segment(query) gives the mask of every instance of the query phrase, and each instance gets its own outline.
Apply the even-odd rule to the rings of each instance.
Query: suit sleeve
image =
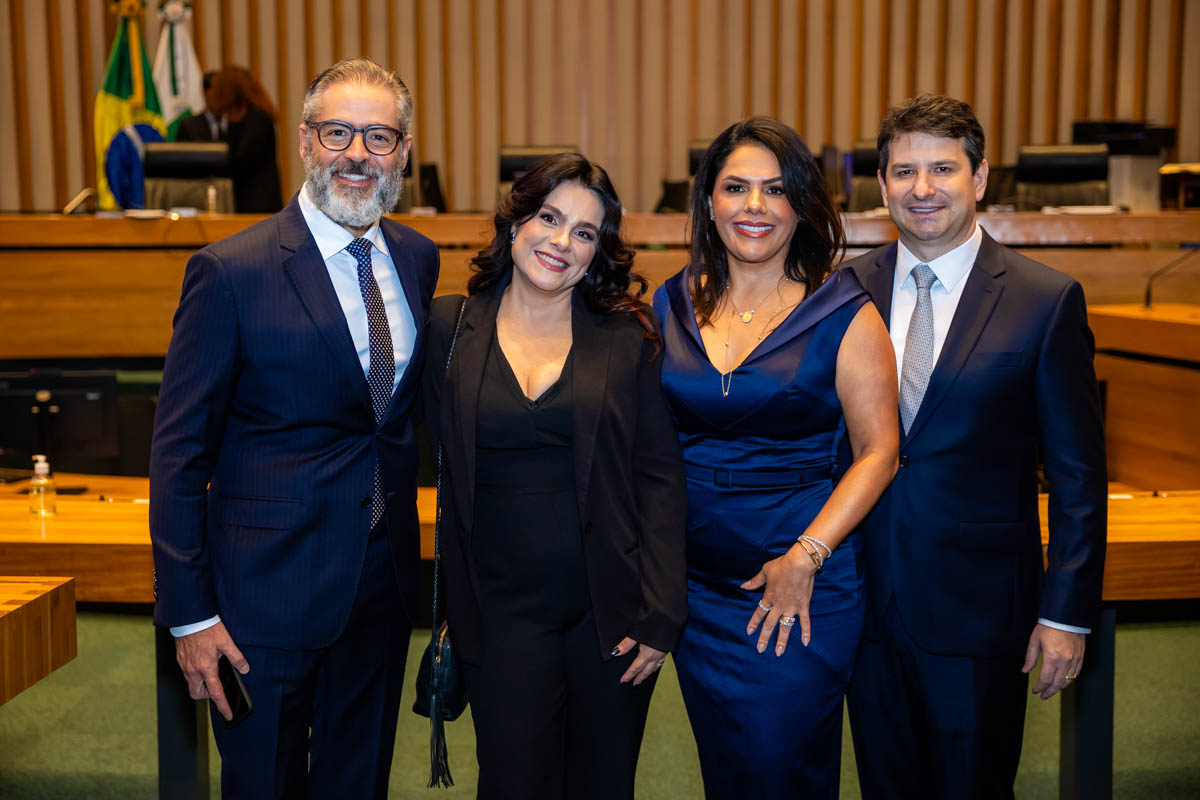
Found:
[[[206,534],[207,488],[217,461],[237,375],[239,331],[233,294],[226,269],[218,257],[204,249],[189,258],[160,389],[150,461],[151,490],[150,523],[157,588],[155,624],[174,627],[208,619],[218,613]]]
[[[1103,425],[1093,359],[1095,342],[1087,323],[1084,297],[1081,285],[1073,281],[1061,293],[1040,351],[1036,379],[1036,398],[1046,474],[1050,485],[1048,516],[1049,531],[1048,564],[1043,578],[1039,617],[1072,626],[1092,628],[1099,612],[1107,535],[1107,482]]]
[[[635,640],[665,652],[677,649],[688,614],[685,557],[686,491],[681,450],[675,428],[661,386],[662,355],[653,358],[653,344],[643,341],[638,377],[638,421],[633,466],[633,483],[642,536],[639,550],[642,570],[643,612],[628,635]]]

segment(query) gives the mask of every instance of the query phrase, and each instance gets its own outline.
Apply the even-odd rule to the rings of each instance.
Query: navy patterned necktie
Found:
[[[395,373],[395,359],[392,340],[381,292],[372,270],[371,242],[364,238],[356,238],[345,248],[357,260],[357,272],[360,289],[367,312],[370,357],[367,381],[377,424],[382,421],[391,398]],[[375,526],[383,515],[384,503],[377,461],[375,468],[374,487],[372,497],[371,528]]]
[[[931,288],[937,277],[927,264],[917,264],[912,271],[917,288],[917,298],[908,328],[901,370],[900,399],[900,413],[905,435],[909,431],[923,399],[934,365],[934,333]]]

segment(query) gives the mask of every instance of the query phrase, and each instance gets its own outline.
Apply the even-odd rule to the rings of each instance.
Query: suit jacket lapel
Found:
[[[331,349],[349,381],[369,410],[371,406],[368,386],[344,314],[329,276],[325,263],[305,222],[297,201],[295,197],[277,218],[281,248],[284,250],[282,264],[308,313]]]
[[[410,383],[419,379],[420,365],[418,361],[427,329],[427,320],[421,301],[420,288],[411,251],[403,242],[400,229],[384,217],[380,224],[391,258],[413,318],[415,329],[412,353],[407,367],[391,397],[384,419],[390,419],[396,412],[399,398]]]
[[[932,374],[917,415],[904,441],[904,445],[919,434],[958,375],[978,340],[1003,290],[1003,283],[996,279],[1004,273],[1003,251],[985,231],[974,265],[965,278],[966,282],[941,352]]]
[[[456,486],[456,496],[464,500],[459,509],[462,531],[469,532],[473,526],[475,475],[476,426],[481,382],[496,323],[496,315],[504,287],[502,284],[469,299],[450,367],[450,381],[446,384],[454,387],[453,407],[457,412],[455,416],[456,428],[454,438],[459,448],[459,462],[466,467],[460,484]],[[470,542],[463,541],[464,552],[470,552]]]
[[[606,323],[607,319],[588,310],[576,292],[572,301],[572,351],[571,398],[573,405],[573,445],[576,489],[580,518],[585,521],[596,437],[607,388],[607,376],[612,338],[612,331]]]
[[[886,326],[890,329],[890,318],[895,266],[897,260],[898,244],[894,242],[881,249],[875,263],[875,268],[871,270],[864,270],[864,274],[858,275],[864,288],[872,298]]]

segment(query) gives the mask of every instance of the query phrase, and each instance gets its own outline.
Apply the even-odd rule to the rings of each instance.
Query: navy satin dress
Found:
[[[663,387],[679,429],[687,473],[689,621],[675,659],[682,692],[696,739],[706,793],[709,798],[837,798],[839,783],[843,696],[850,677],[864,614],[862,562],[853,534],[839,546],[816,579],[811,607],[812,639],[804,648],[797,623],[784,656],[774,655],[774,638],[764,654],[755,650],[758,634],[747,636],[746,626],[762,593],[738,588],[768,561],[788,551],[831,495],[833,463],[846,426],[835,386],[836,357],[846,329],[868,297],[852,274],[837,272],[792,311],[733,372],[727,397],[722,395],[721,376],[706,355],[695,317],[685,268],[655,292],[654,307],[662,324],[665,343]]]

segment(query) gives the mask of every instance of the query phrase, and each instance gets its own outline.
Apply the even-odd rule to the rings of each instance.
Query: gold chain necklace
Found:
[[[728,325],[724,345],[724,359],[725,371],[720,374],[722,397],[728,397],[731,388],[734,369],[730,369],[730,335],[733,328],[733,318],[740,319],[742,323],[748,324],[752,321],[757,308],[739,312],[733,307],[732,298],[730,302],[731,321]],[[782,282],[790,280],[785,274],[774,289],[777,294],[778,301],[775,311],[767,320],[762,331],[758,334],[757,339],[760,343],[774,329],[769,327],[785,308],[782,298]],[[759,305],[769,297],[769,293],[760,300]],[[790,308],[799,303],[790,303],[785,307]],[[729,283],[727,282],[725,291],[729,292]]]

